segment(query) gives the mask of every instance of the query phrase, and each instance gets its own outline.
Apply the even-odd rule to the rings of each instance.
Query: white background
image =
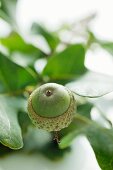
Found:
[[[17,15],[19,22],[23,28],[27,27],[33,20],[40,21],[52,27],[56,28],[57,25],[65,21],[73,21],[80,18],[86,16],[84,15],[90,14],[96,12],[97,16],[94,23],[93,28],[95,32],[99,35],[104,38],[107,38],[113,40],[113,1],[111,0],[20,0],[18,5],[18,13]]]
[[[22,30],[26,31],[33,21],[44,23],[46,26],[53,30],[57,28],[61,24],[65,22],[72,22],[82,18],[90,14],[95,13],[96,13],[97,16],[92,23],[91,28],[94,32],[99,38],[113,41],[113,1],[111,0],[20,0],[18,4],[17,13],[17,19],[20,26]],[[93,71],[98,71],[102,73],[107,73],[105,74],[113,75],[113,60],[111,56],[106,52],[102,50],[98,50],[100,51],[95,51],[95,53],[90,52],[87,54],[86,61],[86,66],[89,68],[95,70]]]

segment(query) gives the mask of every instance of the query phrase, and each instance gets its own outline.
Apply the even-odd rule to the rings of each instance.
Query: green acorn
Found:
[[[70,90],[63,86],[55,83],[47,83],[34,90],[30,96],[28,102],[28,113],[30,118],[34,125],[41,129],[43,129],[49,131],[59,131],[64,128],[70,126],[68,125],[72,122],[76,108],[76,102],[74,98],[73,94]]]

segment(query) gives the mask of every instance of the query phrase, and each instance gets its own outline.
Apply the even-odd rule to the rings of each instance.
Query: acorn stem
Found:
[[[61,143],[60,142],[58,131],[56,131],[54,132],[54,136],[53,140],[57,142],[57,143]]]

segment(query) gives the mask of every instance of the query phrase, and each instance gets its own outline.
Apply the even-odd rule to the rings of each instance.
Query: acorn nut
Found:
[[[68,125],[72,122],[76,108],[76,102],[74,98],[73,94],[70,90],[63,86],[55,83],[48,83],[41,86],[35,90],[33,91],[28,100],[28,114],[33,124],[39,128],[42,129],[49,131],[59,131],[64,128],[70,126]]]

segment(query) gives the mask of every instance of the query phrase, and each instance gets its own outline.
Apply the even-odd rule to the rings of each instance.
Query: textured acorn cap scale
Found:
[[[70,126],[68,125],[72,122],[76,108],[76,102],[74,98],[73,94],[70,90],[63,86],[55,83],[47,83],[34,90],[30,96],[28,102],[28,112],[29,116],[31,119],[33,124],[39,128],[42,129],[49,131],[59,131],[64,128]]]

